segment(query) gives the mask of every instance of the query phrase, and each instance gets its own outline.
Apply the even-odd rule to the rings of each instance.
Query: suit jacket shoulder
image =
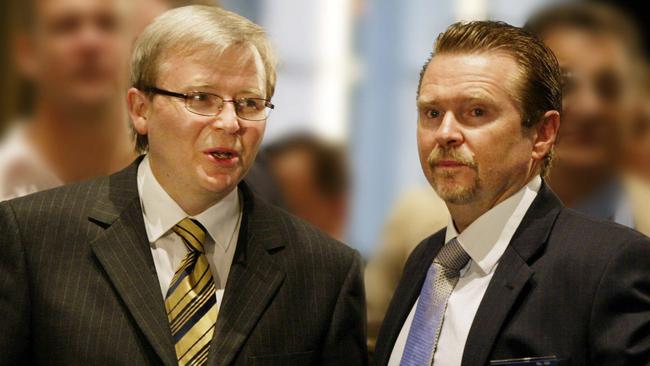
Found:
[[[2,203],[13,211],[23,237],[24,245],[29,246],[37,246],[46,242],[48,246],[67,245],[82,241],[90,242],[100,233],[105,219],[108,224],[115,221],[127,206],[139,203],[136,179],[138,159],[128,168],[113,175],[94,179],[54,188],[6,201]]]
[[[321,263],[313,263],[317,266],[321,266],[331,274],[346,274],[353,260],[360,255],[358,251],[339,241],[331,237],[312,225],[278,207],[264,203],[270,214],[276,217],[281,224],[279,226],[287,241],[292,243],[289,250],[296,253],[294,254],[302,260],[309,258],[318,258]]]

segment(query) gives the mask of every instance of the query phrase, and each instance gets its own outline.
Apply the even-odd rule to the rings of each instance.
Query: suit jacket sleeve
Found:
[[[29,316],[30,308],[28,275],[26,269],[26,258],[14,213],[10,205],[5,202],[0,205],[0,319],[2,319],[2,330],[0,334],[0,365],[8,365],[21,364],[26,361],[26,356],[28,352],[30,334],[29,329],[30,320]]]
[[[361,259],[356,250],[338,296],[322,355],[322,365],[367,365],[366,328],[366,309]]]
[[[590,324],[591,364],[606,365],[650,365],[650,241],[643,239],[639,236],[637,240],[622,246],[611,258],[603,274],[597,289],[591,313]]]

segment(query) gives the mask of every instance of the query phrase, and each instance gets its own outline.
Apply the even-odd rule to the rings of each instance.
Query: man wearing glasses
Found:
[[[315,364],[348,365],[365,364],[364,302],[360,258],[355,251],[319,233],[316,229],[257,198],[241,180],[254,160],[265,129],[275,85],[275,62],[263,29],[238,15],[213,7],[192,6],[169,11],[152,23],[137,40],[132,60],[128,104],[139,151],[147,153],[126,169],[109,177],[17,199],[0,205],[0,230],[3,254],[0,259],[0,311],[5,321],[0,339],[0,365],[22,363],[42,364],[181,365],[302,365]]]

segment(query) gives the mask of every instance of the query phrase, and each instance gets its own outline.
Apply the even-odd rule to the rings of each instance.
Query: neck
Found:
[[[505,186],[500,189],[491,191],[495,191],[502,192],[493,196],[484,198],[479,195],[470,202],[462,204],[447,203],[448,209],[458,232],[461,233],[478,218],[487,212],[519,191],[525,186],[538,174],[536,169],[534,170],[525,177],[514,182],[507,182]]]
[[[38,154],[52,170],[55,175],[65,183],[73,182],[111,174],[127,166],[136,156],[128,124],[125,103],[119,99],[101,106],[95,106],[91,108],[69,108],[45,101],[41,101],[36,107],[36,112],[28,128],[28,136]]]

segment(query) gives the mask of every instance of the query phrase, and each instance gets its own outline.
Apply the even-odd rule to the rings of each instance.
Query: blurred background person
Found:
[[[566,205],[594,218],[612,220],[650,235],[650,193],[625,173],[626,147],[633,143],[626,132],[634,118],[634,105],[637,100],[638,89],[636,84],[641,70],[642,61],[640,41],[632,20],[611,6],[591,3],[571,3],[549,7],[532,16],[526,27],[541,38],[556,54],[563,73],[563,112],[554,165],[548,178],[549,184]]]
[[[0,3],[0,135],[5,127],[5,123],[13,113],[12,109],[14,105],[12,90],[13,92],[15,80],[13,66],[11,59],[10,47],[12,30],[13,14],[13,1],[4,1]]]
[[[71,182],[112,173],[128,165],[136,157],[126,114],[125,94],[131,39],[129,24],[130,2],[126,0],[42,0],[22,2],[16,6],[18,22],[15,37],[15,58],[19,73],[29,84],[31,91],[16,102],[25,106],[26,115],[10,123],[0,149],[0,199],[8,199]]]
[[[647,184],[650,184],[650,64],[646,64],[644,77],[640,78],[641,82],[635,105],[634,114],[628,129],[627,128],[628,140],[626,158],[628,165],[628,169]]]
[[[264,150],[268,168],[272,177],[277,183],[282,200],[287,210],[322,230],[333,237],[342,240],[344,236],[348,210],[349,182],[348,170],[345,157],[346,153],[342,146],[329,142],[310,134],[295,134],[286,136],[268,145]]]

